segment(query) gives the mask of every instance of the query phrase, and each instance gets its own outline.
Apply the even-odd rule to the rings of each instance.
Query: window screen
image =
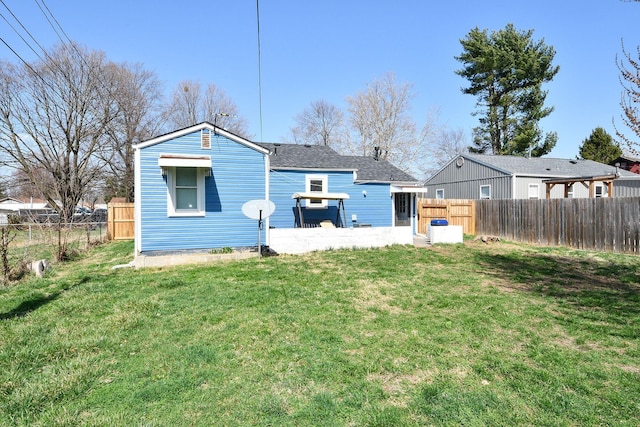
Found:
[[[197,168],[180,167],[176,167],[176,185],[175,189],[176,199],[176,210],[197,210]]]

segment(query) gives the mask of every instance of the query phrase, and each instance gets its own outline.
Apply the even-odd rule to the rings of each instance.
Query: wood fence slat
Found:
[[[108,203],[108,210],[107,220],[108,224],[108,232],[111,239],[116,240],[129,240],[134,239],[134,203]]]
[[[636,254],[640,253],[640,198],[593,198],[526,200],[475,200],[475,231],[479,234],[494,235],[506,239],[536,244],[566,246],[581,249],[632,253]]]
[[[463,233],[474,235],[476,232],[476,210],[474,200],[444,199],[445,200],[435,199],[419,199],[418,204],[419,207],[418,212],[419,217],[418,228],[418,232],[422,234],[427,234],[431,219],[446,219],[450,225],[457,225],[463,227]]]

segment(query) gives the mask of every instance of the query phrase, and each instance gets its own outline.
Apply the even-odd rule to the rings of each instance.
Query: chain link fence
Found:
[[[100,217],[94,215],[77,215],[72,223],[60,223],[57,216],[49,214],[29,215],[0,214],[0,254],[1,282],[6,285],[21,278],[37,260],[45,260],[49,262],[71,259],[94,245],[109,240],[106,216]]]

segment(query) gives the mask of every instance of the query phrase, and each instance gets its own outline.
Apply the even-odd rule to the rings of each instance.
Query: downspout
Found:
[[[270,153],[264,154],[265,160],[265,199],[270,201]],[[268,248],[270,245],[270,216],[266,218],[265,223],[266,230],[265,231],[265,244]],[[257,249],[260,251],[260,248]]]
[[[416,228],[417,223],[416,219],[417,203],[417,193],[411,193],[410,201],[411,223],[412,232],[412,236],[413,236],[417,235],[417,226]]]

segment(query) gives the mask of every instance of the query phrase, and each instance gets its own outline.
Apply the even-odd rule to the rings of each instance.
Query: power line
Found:
[[[0,0],[0,2],[7,10],[11,15],[38,46],[43,52],[44,50],[41,45],[37,42],[33,36],[11,10],[5,3],[3,0]],[[39,54],[30,44],[18,31],[9,21],[4,15],[5,14],[0,13],[0,15],[4,20],[11,28],[22,40],[34,53],[36,56],[42,60],[42,58]]]
[[[49,18],[49,17],[42,8],[44,6],[47,10],[60,29],[67,39],[67,40],[71,41],[67,35],[64,31],[59,23],[50,10],[44,2],[44,0],[41,0],[43,5],[42,7],[38,1],[39,0],[34,0],[45,17],[49,23],[51,27],[56,34],[63,45],[66,45],[64,41],[53,24]]]
[[[260,33],[260,25],[259,0],[256,0],[257,27],[258,56],[258,79],[259,101],[259,110],[260,132],[260,141],[263,141],[263,127],[262,104],[262,94],[261,71],[261,56]]]
[[[47,86],[55,93],[59,96],[61,96],[58,90],[51,85],[39,72],[34,69],[32,65],[27,62],[13,47],[11,47],[7,41],[0,37],[0,40],[25,66]],[[47,52],[42,46],[28,30],[22,22],[5,3],[4,0],[0,0],[0,2],[7,10],[11,15],[19,24],[29,36],[43,52],[48,59],[49,57]],[[0,15],[13,30],[40,60],[44,62],[43,58],[40,55],[20,33],[7,19],[1,12]]]

